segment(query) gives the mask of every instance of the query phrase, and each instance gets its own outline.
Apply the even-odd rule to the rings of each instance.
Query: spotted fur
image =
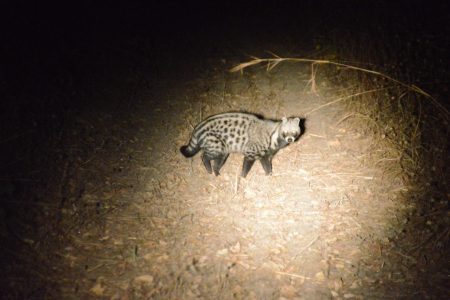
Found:
[[[244,113],[224,113],[211,116],[197,125],[194,130],[188,144],[180,148],[181,153],[186,157],[191,157],[203,149],[202,159],[204,166],[209,173],[213,172],[217,176],[229,155],[229,153],[236,152],[244,154],[244,161],[241,176],[245,178],[256,160],[260,160],[267,176],[272,173],[272,157],[281,149],[297,140],[301,133],[300,124],[300,118],[284,118],[280,121],[274,121],[260,118],[252,114]],[[214,161],[214,167],[211,166],[211,161]]]

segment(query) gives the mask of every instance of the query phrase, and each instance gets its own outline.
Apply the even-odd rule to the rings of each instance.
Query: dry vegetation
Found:
[[[0,253],[5,262],[5,274],[1,283],[6,298],[19,299],[350,299],[444,298],[449,295],[448,280],[449,219],[448,194],[449,113],[438,92],[418,85],[421,79],[447,75],[426,57],[423,77],[413,81],[415,74],[406,64],[396,66],[405,59],[416,60],[415,47],[402,52],[403,57],[363,37],[351,44],[346,32],[332,32],[328,37],[316,38],[314,51],[304,58],[251,58],[247,63],[225,52],[219,57],[199,57],[179,73],[167,58],[160,64],[148,56],[153,46],[138,38],[116,50],[120,57],[105,58],[105,65],[114,60],[123,61],[119,74],[111,75],[112,80],[75,92],[62,89],[53,94],[71,95],[68,100],[82,98],[88,109],[67,112],[60,118],[50,118],[48,128],[35,128],[30,139],[23,138],[29,131],[24,125],[2,142],[12,142],[26,163],[0,181],[0,194],[7,204],[2,211],[1,239],[5,241]],[[188,161],[177,150],[186,143],[194,125],[211,114],[235,110],[250,111],[275,119],[285,116],[306,116],[306,131],[298,143],[282,150],[274,159],[274,176],[265,176],[261,166],[255,165],[246,180],[238,176],[242,161],[241,155],[231,155],[218,178],[207,174],[198,156]],[[30,123],[43,112],[34,108],[30,114]],[[175,69],[163,76],[154,69]],[[89,76],[87,82],[98,82]]]
[[[157,97],[165,97],[166,102],[154,103],[145,88],[132,94],[140,100],[137,107],[123,114],[85,114],[76,119],[59,141],[67,152],[58,155],[59,174],[45,190],[48,199],[60,199],[58,205],[41,202],[36,214],[54,219],[36,232],[34,238],[20,237],[22,243],[28,245],[21,257],[40,257],[39,262],[51,261],[52,269],[35,268],[40,279],[30,282],[31,297],[97,298],[101,297],[117,299],[138,298],[172,299],[207,298],[236,299],[355,298],[412,297],[446,293],[445,289],[428,290],[428,282],[439,283],[445,280],[444,274],[435,270],[444,258],[448,234],[445,203],[429,181],[427,158],[446,147],[446,138],[435,140],[433,149],[425,149],[423,136],[427,131],[427,112],[432,111],[441,124],[446,124],[447,111],[422,101],[427,94],[360,68],[336,68],[335,64],[321,66],[311,75],[310,65],[280,63],[276,68],[253,68],[240,74],[227,74],[226,69],[210,72],[177,88],[165,87]],[[208,115],[228,110],[255,111],[273,119],[293,114],[307,117],[306,132],[299,143],[282,151],[274,161],[274,176],[266,177],[260,167],[255,167],[245,181],[238,177],[242,157],[235,155],[229,159],[220,177],[211,177],[204,171],[199,159],[186,160],[176,151],[188,138],[193,125]],[[436,199],[428,206],[422,204],[421,198],[430,196]],[[443,167],[436,156],[432,168],[437,172]],[[15,287],[25,283],[13,280],[10,289],[22,295]],[[435,173],[434,180],[446,180],[444,173]],[[58,249],[50,256],[46,249]],[[42,284],[46,286],[45,290],[35,289]],[[53,243],[63,241],[59,249]],[[35,265],[29,260],[24,266]]]

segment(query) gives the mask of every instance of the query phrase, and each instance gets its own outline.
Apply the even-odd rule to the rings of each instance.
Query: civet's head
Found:
[[[282,139],[286,141],[289,144],[293,143],[300,135],[301,133],[300,122],[300,118],[296,117],[294,118],[289,118],[283,117],[282,120],[280,128],[279,133]]]

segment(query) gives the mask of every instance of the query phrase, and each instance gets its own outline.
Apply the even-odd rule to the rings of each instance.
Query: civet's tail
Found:
[[[196,138],[194,137],[193,136],[190,140],[188,145],[183,146],[180,148],[180,152],[186,157],[192,157],[201,150],[199,146]]]

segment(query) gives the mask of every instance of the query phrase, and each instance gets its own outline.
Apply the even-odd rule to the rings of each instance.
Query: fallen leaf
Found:
[[[105,287],[100,283],[96,283],[90,290],[90,292],[97,296],[103,296],[104,292],[106,288],[107,287]]]
[[[231,252],[237,254],[235,253],[239,253],[241,248],[240,245],[239,240],[234,246],[230,247],[230,250]]]
[[[356,281],[355,281],[351,284],[350,289],[355,289],[359,288],[359,283]]]
[[[283,287],[282,285],[280,292],[281,296],[282,296],[289,299],[290,298],[292,298],[296,296],[296,288],[291,285],[284,285]]]
[[[342,281],[340,280],[334,280],[334,289],[335,291],[339,291],[342,287]]]
[[[225,249],[218,250],[216,253],[217,256],[224,256],[228,254],[228,250],[227,248],[223,248]]]
[[[153,276],[149,275],[142,275],[135,278],[134,279],[135,282],[138,283],[149,285],[153,282]]]
[[[320,281],[322,281],[326,278],[325,277],[323,272],[319,272],[315,274],[315,278]]]

